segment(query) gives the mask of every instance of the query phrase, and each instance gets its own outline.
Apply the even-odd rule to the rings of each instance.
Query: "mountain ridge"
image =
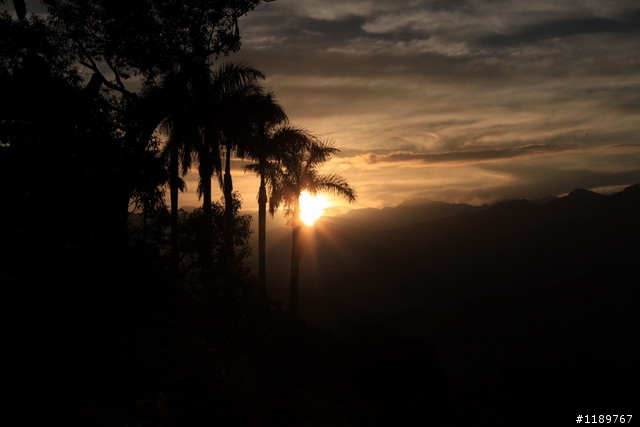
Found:
[[[403,224],[395,228],[363,228],[357,223],[339,223],[326,219],[304,230],[305,246],[300,272],[299,314],[307,323],[339,332],[361,325],[374,332],[393,330],[434,351],[448,385],[441,395],[456,407],[472,408],[461,425],[473,425],[488,408],[497,408],[479,424],[494,425],[539,425],[548,423],[547,412],[573,418],[584,406],[633,406],[632,391],[640,378],[637,361],[640,355],[631,337],[639,335],[640,269],[636,268],[640,253],[640,185],[632,185],[617,193],[604,196],[588,190],[578,190],[542,203],[523,199],[505,201],[474,211]],[[283,228],[267,249],[269,293],[286,307],[290,229]],[[525,409],[531,401],[541,408],[536,419]]]
[[[640,252],[640,224],[640,184],[610,195],[603,195],[587,190],[575,191],[545,203],[538,203],[524,199],[504,201],[473,209],[452,210],[450,215],[417,215],[415,210],[394,228],[379,228],[363,227],[361,222],[335,221],[332,217],[319,220],[314,227],[305,229],[306,248],[301,267],[301,285],[306,292],[317,293],[351,307],[356,311],[398,311],[458,303],[484,295],[507,293],[558,286],[574,286],[580,281],[591,284],[607,280],[608,274],[615,274],[622,283],[638,279],[638,274],[630,267]],[[290,243],[290,228],[268,232],[268,276],[271,286],[287,287]],[[371,220],[368,225],[389,220],[392,209],[380,211],[380,218]],[[428,205],[419,207],[426,212]],[[418,219],[407,223],[406,218]]]
[[[484,209],[488,205],[477,206],[461,203],[449,203],[441,201],[436,201],[424,198],[416,198],[412,199],[408,199],[393,207],[352,209],[346,213],[330,217],[321,218],[321,221],[328,221],[339,224],[344,224],[357,223],[360,228],[372,229],[377,228],[391,229],[418,221],[436,219],[464,212],[470,212]]]

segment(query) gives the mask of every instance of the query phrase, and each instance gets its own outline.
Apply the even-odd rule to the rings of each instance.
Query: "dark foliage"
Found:
[[[234,241],[233,256],[231,260],[224,256],[224,239],[226,215],[224,201],[211,203],[211,228],[213,232],[212,264],[214,273],[220,277],[244,277],[249,273],[242,265],[252,252],[248,242],[251,234],[251,215],[239,215],[240,201],[236,192],[232,201],[232,226]],[[197,284],[201,274],[199,258],[202,252],[199,248],[207,242],[203,237],[206,218],[202,209],[198,208],[190,212],[181,210],[180,221],[180,237],[181,269],[184,274],[185,283]]]
[[[640,323],[638,313],[640,270],[636,267],[640,240],[640,186],[636,184],[609,196],[580,189],[545,203],[513,200],[430,220],[432,204],[423,206],[425,220],[387,230],[359,228],[362,220],[317,224],[314,238],[313,266],[300,275],[310,292],[301,297],[301,312],[310,314],[308,319],[327,324],[329,319],[310,315],[332,313],[334,320],[347,313],[354,317],[395,323],[405,333],[414,334],[433,346],[443,366],[446,387],[442,393],[449,416],[438,425],[539,425],[553,423],[550,418],[574,420],[582,408],[633,407],[633,385],[640,377],[637,362],[639,353],[631,337],[637,336]],[[382,211],[380,216],[392,218],[392,212]],[[280,275],[286,281],[286,267]],[[400,217],[407,212],[399,208]]]

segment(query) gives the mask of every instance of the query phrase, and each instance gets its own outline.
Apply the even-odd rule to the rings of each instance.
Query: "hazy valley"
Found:
[[[637,306],[640,275],[637,262],[640,251],[640,185],[636,185],[609,196],[578,189],[563,197],[543,201],[513,200],[480,207],[423,201],[380,210],[355,210],[341,217],[325,218],[306,230],[306,246],[301,265],[300,315],[311,324],[335,327],[339,330],[355,324],[371,324],[419,337],[435,349],[452,384],[462,377],[475,404],[481,406],[483,394],[488,400],[508,399],[510,389],[522,387],[546,391],[550,406],[559,395],[569,401],[584,402],[586,397],[575,389],[601,397],[606,394],[606,381],[629,383],[638,376],[638,354],[631,342],[639,324]],[[270,295],[286,308],[290,241],[290,229],[283,227],[268,231],[268,274]],[[613,393],[608,400],[629,398]],[[470,379],[467,374],[486,376]],[[566,402],[555,409],[566,410]],[[596,378],[592,373],[605,372]]]

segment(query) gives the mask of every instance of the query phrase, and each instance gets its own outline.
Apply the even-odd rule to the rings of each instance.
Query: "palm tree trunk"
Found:
[[[264,174],[260,174],[260,184],[258,200],[259,207],[258,218],[258,244],[259,248],[258,261],[258,272],[261,297],[266,301],[267,297],[266,284],[266,214],[267,194]]]
[[[200,174],[203,202],[203,240],[201,250],[201,258],[200,262],[202,270],[202,278],[204,286],[211,286],[213,281],[213,247],[212,202],[212,188],[211,181],[213,174],[213,167],[207,161],[203,162],[202,158],[206,158],[202,155],[200,166]]]
[[[233,262],[234,248],[234,213],[232,196],[233,198],[233,187],[230,169],[231,147],[229,143],[226,147],[226,157],[225,161],[224,186],[225,213],[224,234],[223,258],[224,260],[223,266],[226,268],[231,267]]]
[[[170,270],[171,274],[175,277],[178,272],[179,263],[178,244],[178,218],[179,212],[178,207],[179,163],[177,143],[172,145],[170,155],[170,194],[171,216],[171,247]]]
[[[289,312],[293,318],[297,317],[298,305],[299,275],[299,269],[302,250],[302,247],[300,239],[301,231],[301,224],[299,208],[299,195],[295,202],[292,226],[292,246],[291,255],[290,278]]]

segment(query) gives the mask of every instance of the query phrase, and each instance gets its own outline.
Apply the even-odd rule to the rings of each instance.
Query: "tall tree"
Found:
[[[48,234],[59,233],[56,237],[67,242],[64,248],[77,248],[95,244],[88,237],[104,239],[102,243],[105,247],[113,234],[109,205],[106,201],[111,181],[115,175],[116,147],[120,142],[119,136],[114,132],[118,122],[104,112],[107,104],[103,98],[88,93],[82,88],[80,76],[72,58],[56,45],[56,35],[41,18],[31,15],[28,19],[16,20],[4,12],[0,16],[0,92],[3,98],[0,107],[0,155],[14,158],[6,166],[13,170],[13,179],[4,181],[17,186],[9,194],[16,195],[16,200],[8,201],[8,205],[25,207],[24,214],[34,215],[23,230],[34,230],[41,227],[40,232]],[[74,192],[63,191],[51,181],[53,176],[57,183],[73,184]],[[47,218],[36,219],[36,213],[41,215],[44,206],[56,206]],[[77,212],[73,222],[64,216],[71,211]],[[55,239],[41,239],[41,244],[56,244]],[[55,226],[45,224],[55,216]],[[24,222],[27,216],[19,215],[15,218]],[[80,230],[81,223],[93,231]],[[61,256],[63,251],[57,250],[51,252]],[[24,179],[15,180],[15,176],[23,176]]]
[[[205,237],[204,241],[202,267],[205,281],[211,281],[210,268],[212,262],[210,249],[213,245],[213,235],[208,226],[211,222],[212,179],[215,174],[224,193],[225,207],[225,220],[226,224],[224,236],[223,257],[230,261],[233,255],[233,226],[234,222],[233,189],[230,171],[230,163],[232,152],[242,137],[249,134],[247,121],[243,111],[248,98],[261,91],[257,81],[264,79],[264,75],[259,71],[243,63],[235,62],[225,62],[213,70],[207,69],[195,83],[197,120],[200,128],[195,150],[198,164],[199,180],[198,192],[203,200],[204,225],[208,228],[203,231]],[[222,165],[222,152],[224,152],[225,166]]]
[[[263,159],[263,164],[274,145],[269,139],[273,136],[273,129],[277,126],[286,123],[288,119],[281,105],[276,101],[274,93],[259,86],[257,91],[251,91],[249,95],[243,98],[241,105],[243,116],[242,132],[235,150],[239,157],[244,159],[249,158],[256,160]],[[259,200],[259,225],[258,229],[259,239],[259,281],[262,297],[266,301],[266,287],[264,266],[266,206],[266,191],[263,200]],[[227,246],[232,248],[233,236],[229,234]],[[225,189],[230,195],[231,188]],[[229,182],[231,182],[231,177],[229,173]],[[264,180],[262,186],[264,190]],[[227,171],[229,165],[227,162]],[[226,211],[229,212],[229,206]]]
[[[165,91],[162,82],[184,64],[209,64],[211,60],[238,50],[240,46],[239,18],[266,0],[195,0],[187,2],[175,0],[149,0],[133,2],[121,0],[41,0],[48,8],[48,25],[55,30],[57,46],[95,78],[107,95],[111,95],[111,114],[119,116],[120,125],[117,134],[121,139],[118,170],[121,178],[112,183],[110,195],[113,204],[120,207],[117,216],[122,230],[126,229],[129,201],[140,176],[140,169],[153,134],[159,125],[172,111],[175,105],[175,93]],[[211,132],[206,129],[205,138],[212,138]],[[205,174],[212,172],[203,170]]]
[[[213,71],[211,100],[213,104],[213,110],[210,119],[214,121],[220,130],[221,142],[221,148],[224,152],[224,174],[222,178],[222,187],[225,205],[225,215],[223,257],[232,264],[234,245],[234,208],[233,185],[231,173],[231,161],[233,153],[243,149],[252,137],[255,124],[256,117],[264,114],[259,110],[264,106],[262,101],[265,96],[265,90],[261,83],[266,78],[263,73],[245,63],[239,62],[225,62]]]
[[[336,174],[320,174],[320,167],[340,151],[330,142],[321,140],[307,133],[305,138],[286,145],[279,160],[280,171],[274,183],[274,189],[270,202],[270,212],[273,213],[280,205],[284,206],[286,215],[290,217],[290,224],[292,228],[292,243],[290,273],[289,311],[293,317],[297,317],[299,278],[299,269],[302,252],[302,247],[300,238],[302,223],[300,216],[300,195],[305,190],[314,195],[319,192],[327,192],[344,197],[351,203],[357,199],[355,191],[344,178]]]
[[[184,175],[191,165],[192,158],[197,162],[199,175],[198,194],[203,201],[204,226],[201,253],[202,270],[205,281],[211,281],[213,235],[209,227],[211,223],[212,179],[216,177],[224,193],[225,209],[225,225],[223,258],[228,258],[231,265],[234,250],[233,235],[236,209],[234,203],[230,166],[232,153],[242,142],[250,137],[252,126],[249,112],[255,108],[256,98],[263,96],[263,88],[257,83],[265,77],[260,71],[241,62],[226,62],[213,69],[206,62],[185,64],[167,83],[166,90],[176,87],[182,88],[177,93],[182,96],[176,100],[174,109],[165,121],[164,130],[170,134],[166,148],[169,155],[169,166],[171,170],[172,229],[177,230],[177,199],[178,187],[181,183],[179,176],[180,172]],[[175,230],[173,236],[175,252],[177,237]],[[177,262],[174,254],[172,264]],[[226,161],[223,167],[222,158]]]
[[[258,203],[258,242],[259,252],[258,259],[259,281],[263,295],[266,299],[266,220],[268,197],[268,193],[275,194],[282,170],[279,161],[284,155],[287,146],[301,146],[308,142],[310,135],[303,129],[292,125],[287,122],[270,121],[266,123],[254,144],[250,146],[245,156],[254,160],[255,162],[246,166],[245,171],[256,174],[259,178]],[[276,206],[268,210],[273,217]]]
[[[176,100],[174,110],[165,118],[160,127],[160,132],[168,137],[163,150],[168,167],[169,175],[170,207],[171,224],[170,237],[171,247],[170,270],[174,276],[178,273],[179,261],[179,239],[178,235],[179,219],[179,191],[186,191],[186,184],[182,178],[189,172],[194,156],[195,142],[198,138],[198,125],[194,111],[194,105],[189,77],[189,67],[183,66],[164,81],[168,91],[172,91],[171,86],[177,86],[175,93],[179,94]]]

